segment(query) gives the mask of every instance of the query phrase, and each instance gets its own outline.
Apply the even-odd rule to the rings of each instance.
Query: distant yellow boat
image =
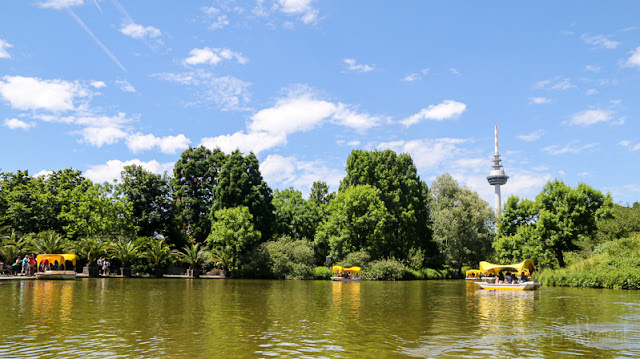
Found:
[[[482,276],[482,271],[481,271],[477,269],[473,269],[471,270],[467,270],[465,273],[465,279],[468,280],[477,280],[481,278]]]
[[[333,274],[331,278],[332,281],[359,281],[360,279],[359,274],[362,268],[358,267],[354,267],[344,268],[341,266],[333,266]]]
[[[529,259],[527,259],[522,262],[514,264],[500,265],[502,264],[494,264],[484,261],[480,263],[480,272],[490,276],[492,275],[496,277],[502,272],[517,273],[518,278],[526,275],[528,278],[535,269],[533,261]],[[500,283],[493,283],[485,281],[474,283],[482,289],[491,290],[506,290],[513,291],[536,290],[541,286],[541,283],[528,280],[524,282]]]

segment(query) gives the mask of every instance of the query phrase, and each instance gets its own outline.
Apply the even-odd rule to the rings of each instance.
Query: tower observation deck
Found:
[[[500,217],[499,216],[501,212],[501,199],[500,186],[506,184],[509,177],[505,173],[504,169],[503,169],[501,157],[498,151],[498,144],[497,125],[495,125],[495,151],[492,157],[492,163],[493,161],[492,169],[489,176],[486,177],[490,185],[495,186],[495,206],[496,216]]]

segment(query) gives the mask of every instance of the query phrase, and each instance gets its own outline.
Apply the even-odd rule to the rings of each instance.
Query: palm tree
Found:
[[[121,272],[124,277],[131,277],[131,269],[130,264],[138,258],[140,257],[139,246],[133,241],[121,239],[116,241],[111,244],[110,252],[112,256],[119,259],[122,263]]]
[[[171,261],[175,258],[175,254],[172,250],[170,246],[165,242],[163,238],[151,238],[147,243],[146,249],[143,253],[143,257],[149,261],[154,273],[155,277],[163,277],[163,272],[161,266],[166,262]]]
[[[176,252],[176,255],[179,260],[185,263],[189,264],[189,271],[190,275],[197,278],[199,275],[199,269],[197,269],[198,265],[210,257],[209,253],[205,250],[199,248],[200,244],[198,242],[193,244],[184,246],[181,252]]]
[[[97,237],[86,237],[77,242],[73,243],[70,247],[71,251],[75,253],[79,257],[87,261],[87,271],[90,277],[99,277],[99,269],[97,266],[97,259],[101,256],[107,254],[109,247],[109,243]]]
[[[38,254],[58,254],[63,253],[66,247],[68,247],[68,243],[66,239],[58,233],[49,229],[48,231],[41,232],[35,236],[31,237],[29,241],[30,245],[30,249],[34,252]]]
[[[27,245],[29,237],[27,236],[18,236],[14,232],[5,236],[0,244],[0,256],[4,258],[6,264],[10,265],[14,263],[16,259],[20,257],[26,250]]]

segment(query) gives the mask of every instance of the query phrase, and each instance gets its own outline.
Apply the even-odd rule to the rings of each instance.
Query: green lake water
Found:
[[[48,357],[53,358],[340,358],[487,358],[540,357],[631,358],[640,356],[640,291],[606,290],[544,287],[534,292],[494,292],[477,290],[469,281],[354,282],[304,281],[152,279],[77,279],[73,281],[0,281],[0,358]]]

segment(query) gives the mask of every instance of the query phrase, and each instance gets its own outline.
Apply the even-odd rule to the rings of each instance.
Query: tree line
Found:
[[[0,224],[4,233],[0,256],[7,260],[11,254],[23,253],[56,236],[62,244],[56,250],[68,249],[82,254],[85,261],[94,262],[98,255],[110,255],[124,264],[155,270],[178,258],[193,268],[205,262],[207,266],[223,269],[238,277],[293,278],[323,278],[329,275],[326,263],[364,266],[363,275],[373,279],[430,278],[460,273],[463,267],[488,259],[512,261],[530,257],[545,266],[565,266],[564,253],[587,243],[598,227],[598,221],[611,217],[611,198],[582,183],[574,190],[559,181],[551,181],[535,201],[508,198],[502,218],[496,219],[492,208],[475,192],[459,184],[448,174],[438,176],[429,187],[418,175],[414,162],[408,154],[398,154],[393,151],[352,151],[346,162],[346,175],[334,193],[324,181],[313,182],[307,198],[293,188],[272,190],[261,176],[258,158],[252,153],[245,155],[238,151],[228,154],[200,146],[186,149],[175,164],[172,175],[152,173],[137,165],[126,166],[115,183],[93,183],[79,171],[68,168],[35,178],[24,171],[0,174]]]

